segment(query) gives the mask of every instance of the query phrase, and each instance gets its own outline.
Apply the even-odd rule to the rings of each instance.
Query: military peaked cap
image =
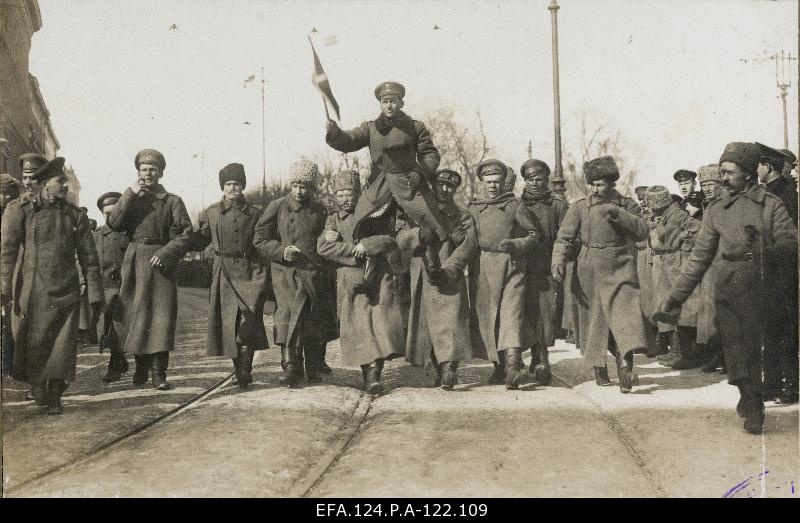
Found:
[[[504,163],[496,159],[487,159],[480,163],[477,169],[477,173],[479,178],[483,179],[484,176],[489,175],[498,175],[508,176],[508,169]]]
[[[20,156],[18,160],[19,161],[19,165],[24,173],[34,172],[44,165],[48,162],[47,158],[40,154],[36,153],[27,153]]]
[[[530,175],[539,171],[543,171],[545,175],[549,177],[551,171],[548,165],[544,161],[536,159],[530,159],[524,162],[520,168],[520,174],[523,179],[527,179],[531,177]]]
[[[457,187],[462,183],[462,179],[461,175],[457,172],[453,170],[449,169],[442,169],[436,172],[436,181],[448,184]]]
[[[682,182],[690,180],[695,180],[697,177],[697,173],[689,170],[681,169],[677,171],[673,174],[674,180],[678,182]]]
[[[31,175],[31,177],[41,182],[42,182],[60,175],[64,173],[63,169],[65,161],[64,157],[57,157],[40,167]]]
[[[405,89],[403,85],[397,82],[390,81],[379,84],[375,89],[374,92],[376,99],[380,100],[383,96],[395,95],[402,99],[405,95]]]
[[[115,204],[119,199],[121,197],[121,193],[117,192],[106,192],[100,196],[97,200],[97,205],[98,209],[102,211],[104,207]]]
[[[166,166],[166,162],[162,153],[154,149],[143,149],[136,154],[135,159],[135,165],[138,170],[141,163],[156,165],[163,171]]]

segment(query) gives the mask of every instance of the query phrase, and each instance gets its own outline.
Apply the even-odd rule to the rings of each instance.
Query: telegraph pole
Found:
[[[262,147],[262,195],[266,198],[266,152],[265,129],[265,89],[264,68],[262,65],[261,70],[261,107]]]
[[[765,58],[739,59],[742,63],[755,62],[775,61],[775,69],[776,83],[782,103],[783,121],[784,148],[788,148],[788,118],[786,97],[791,86],[791,70],[787,75],[787,68],[790,69],[791,61],[793,60],[797,61],[797,57],[792,57],[790,53],[786,54],[783,50]]]
[[[554,113],[555,156],[555,163],[552,181],[559,182],[563,180],[562,167],[561,134],[560,109],[559,80],[558,43],[557,16],[557,12],[560,7],[557,3],[557,0],[552,0],[548,8],[551,13],[552,37],[552,55],[553,77]]]

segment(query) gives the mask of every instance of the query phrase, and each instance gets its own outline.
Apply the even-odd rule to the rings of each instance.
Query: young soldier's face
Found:
[[[492,175],[486,175],[483,177],[483,181],[486,188],[487,195],[491,198],[494,198],[500,195],[503,191],[505,183],[505,175],[499,174],[494,174]]]
[[[707,200],[708,199],[713,199],[718,197],[720,192],[720,188],[719,184],[715,181],[705,181],[701,183],[701,189]]]
[[[27,193],[33,193],[37,191],[40,187],[40,182],[32,177],[31,176],[35,173],[31,172],[23,172],[22,177],[22,183]]]
[[[381,98],[380,103],[381,107],[381,111],[384,116],[388,118],[391,118],[397,114],[399,110],[403,107],[404,103],[398,96],[394,95],[388,95]]]
[[[68,191],[68,180],[66,174],[61,174],[61,175],[48,179],[45,183],[42,189],[43,192],[46,197],[51,199],[62,200],[66,199]]]
[[[102,211],[107,223],[110,215],[114,208],[114,205],[108,205],[103,207]]]
[[[344,189],[336,192],[335,196],[338,205],[340,209],[344,211],[349,213],[353,213],[358,199],[359,194],[352,190]]]
[[[236,200],[240,199],[243,195],[244,185],[237,181],[230,180],[224,183],[223,188],[224,198],[228,200]]]
[[[152,187],[158,184],[160,179],[163,175],[162,170],[157,166],[152,164],[142,163],[139,166],[138,176],[140,185],[147,187]]]
[[[434,185],[434,194],[437,201],[444,204],[452,202],[453,200],[456,189],[452,184],[441,181],[437,181]]]
[[[590,189],[592,194],[599,198],[601,198],[609,195],[615,186],[615,182],[610,182],[606,180],[594,180],[590,185]]]
[[[540,169],[534,171],[528,171],[528,177],[525,181],[528,186],[537,191],[546,191],[548,188],[548,177],[544,171]]]
[[[726,161],[720,165],[720,174],[722,178],[722,186],[730,194],[735,194],[744,190],[748,186],[750,175],[735,163]]]
[[[292,196],[297,202],[304,203],[310,198],[311,194],[311,188],[307,184],[299,182],[292,182],[291,187],[291,192]]]
[[[679,190],[681,195],[685,198],[689,196],[695,189],[695,181],[692,179],[679,182]]]

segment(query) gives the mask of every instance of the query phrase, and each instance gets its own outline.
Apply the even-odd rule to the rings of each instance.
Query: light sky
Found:
[[[183,197],[191,215],[220,197],[217,172],[230,161],[244,163],[252,187],[262,179],[259,81],[244,86],[243,80],[265,68],[267,179],[277,179],[301,155],[325,155],[323,102],[311,82],[312,58],[306,34],[316,26],[315,44],[342,112],[342,127],[351,128],[379,113],[372,89],[382,81],[397,80],[407,87],[405,112],[421,119],[440,105],[452,105],[468,122],[479,108],[497,157],[516,168],[527,158],[527,141],[533,140],[534,156],[553,164],[553,131],[550,1],[376,1],[158,0],[39,0],[44,26],[33,38],[30,71],[37,76],[65,157],[82,182],[81,201],[99,219],[94,200],[104,191],[124,189],[135,180],[134,155],[140,148],[155,147],[166,155],[165,187]],[[726,142],[758,141],[783,147],[782,115],[773,62],[743,63],[740,58],[761,58],[782,49],[797,56],[797,1],[735,0],[654,1],[561,0],[558,12],[563,146],[565,153],[576,148],[577,113],[583,108],[611,122],[640,153],[637,184],[673,183],[673,171],[717,161]],[[792,61],[789,103],[789,148],[798,151],[797,62]],[[332,34],[337,40],[332,46],[324,42]]]

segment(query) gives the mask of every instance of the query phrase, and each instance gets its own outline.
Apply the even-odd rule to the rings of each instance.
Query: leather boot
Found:
[[[112,382],[121,379],[122,374],[128,370],[128,364],[123,352],[118,350],[111,350],[107,372],[102,379],[103,382]]]
[[[380,381],[384,363],[383,359],[379,359],[370,364],[367,373],[367,386],[366,391],[373,395],[379,395],[383,393],[383,389]]]
[[[151,364],[151,359],[153,355],[149,354],[144,354],[140,355],[134,355],[135,361],[135,371],[132,378],[133,385],[138,386],[145,384],[148,380],[148,374]]]
[[[685,370],[700,367],[702,363],[699,357],[700,352],[696,343],[696,329],[689,327],[678,326],[677,330],[679,341],[679,358],[668,366],[675,370]]]
[[[58,415],[62,414],[62,406],[61,402],[62,388],[62,384],[61,380],[48,380],[46,389],[47,405],[48,409],[46,414],[51,415]]]
[[[440,364],[439,366],[441,378],[441,388],[444,390],[451,391],[457,382],[457,377],[458,361],[448,361]]]
[[[432,349],[430,356],[432,365],[435,371],[436,376],[435,377],[435,387],[441,386],[442,382],[442,366],[436,359],[434,351]]]
[[[369,365],[361,365],[361,366],[363,381],[362,386],[363,384],[363,388],[366,392],[367,386],[367,381]]]
[[[165,390],[169,390],[173,387],[166,380],[166,375],[168,363],[168,356],[169,354],[166,350],[152,355],[151,374],[151,381],[154,389],[163,391]]]
[[[724,365],[724,359],[722,353],[714,351],[715,353],[700,370],[705,373],[710,373],[715,371],[720,368]]]
[[[248,347],[242,346],[239,350],[239,377],[237,381],[238,386],[244,389],[253,382],[252,373],[252,363],[254,355],[254,351]]]
[[[612,384],[608,374],[608,370],[606,366],[601,367],[594,367],[594,373],[597,386],[611,386]]]
[[[278,382],[291,388],[297,387],[300,379],[296,368],[298,364],[296,351],[294,347],[281,346],[281,363],[283,371],[282,375],[278,378]]]
[[[755,434],[762,434],[765,415],[763,399],[757,386],[748,382],[739,387],[742,394],[741,400],[744,422],[743,427],[748,433]],[[737,405],[737,411],[739,410]]]
[[[241,365],[241,356],[236,357],[231,359],[233,364],[234,370],[234,377],[231,383],[237,385],[240,383],[241,373],[240,369]]]
[[[306,378],[309,383],[319,383],[323,381],[318,370],[318,363],[320,359],[321,348],[317,346],[305,346],[304,349],[305,359],[305,363],[304,363]]]
[[[636,379],[633,370],[633,351],[626,352],[623,358],[621,351],[617,351],[615,359],[616,359],[620,390],[623,393],[630,393]]]
[[[320,356],[318,360],[317,371],[323,374],[332,374],[332,369],[328,365],[325,360],[326,354],[326,347],[324,344],[321,348],[321,352]]]
[[[656,334],[656,343],[654,347],[648,347],[648,350],[645,355],[649,358],[653,358],[665,355],[669,352],[669,337],[670,339],[669,333],[660,332]]]
[[[499,362],[493,362],[494,369],[493,373],[490,377],[488,382],[491,384],[500,384],[504,383],[505,377],[505,351],[499,351],[498,356]]]
[[[521,348],[510,348],[505,350],[505,380],[504,380],[507,390],[517,390],[521,379],[521,375],[520,370],[524,367],[521,356]]]
[[[531,364],[532,372],[537,383],[541,385],[549,385],[552,377],[550,369],[548,349],[540,345],[535,348],[531,348],[534,353]]]

